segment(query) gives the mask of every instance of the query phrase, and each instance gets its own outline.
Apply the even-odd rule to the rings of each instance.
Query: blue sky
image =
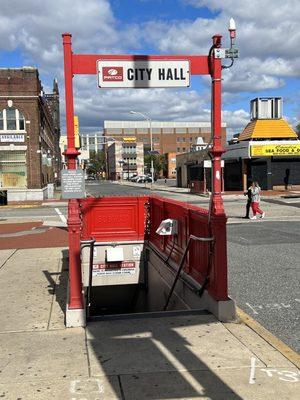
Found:
[[[73,51],[77,53],[122,54],[207,54],[211,43],[211,36],[216,33],[222,34],[224,47],[229,46],[228,23],[230,17],[234,17],[237,25],[237,44],[240,50],[240,58],[231,69],[223,71],[223,121],[227,123],[229,136],[240,131],[249,122],[249,103],[252,98],[263,96],[282,96],[284,101],[284,116],[293,127],[300,121],[299,102],[300,88],[299,81],[300,61],[299,38],[300,2],[296,0],[243,0],[109,0],[22,0],[11,0],[2,5],[0,17],[0,67],[18,67],[29,65],[38,67],[45,92],[51,90],[54,76],[58,79],[61,96],[62,121],[64,130],[64,93],[61,33],[67,31],[73,34]],[[191,89],[181,90],[174,89],[122,90],[99,90],[95,76],[77,76],[74,80],[75,110],[79,117],[81,131],[95,131],[103,127],[103,119],[133,119],[129,111],[134,110],[149,114],[153,120],[182,121],[210,121],[210,82],[208,78],[193,77]]]
[[[188,20],[192,21],[199,15],[206,18],[213,18],[217,13],[210,10],[206,7],[196,8],[190,4],[182,1],[166,0],[133,0],[129,2],[120,0],[111,0],[111,6],[115,16],[121,21],[125,21],[128,23],[137,23],[146,22],[153,19],[166,21],[175,20]]]

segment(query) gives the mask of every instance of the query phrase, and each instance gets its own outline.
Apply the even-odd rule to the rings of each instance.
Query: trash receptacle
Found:
[[[0,206],[7,205],[7,190],[0,190]]]

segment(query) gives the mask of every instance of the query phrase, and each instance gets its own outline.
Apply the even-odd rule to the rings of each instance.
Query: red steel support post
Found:
[[[80,237],[81,223],[78,200],[74,199],[70,199],[68,206],[68,223],[69,245],[69,290],[68,309],[83,309],[82,287],[80,257]],[[62,34],[63,40],[64,62],[65,88],[66,115],[67,131],[67,150],[63,153],[67,158],[68,169],[76,169],[77,156],[80,154],[75,147],[74,128],[74,116],[73,93],[73,89],[72,54],[72,46],[71,39],[72,35],[68,33]]]
[[[211,228],[212,234],[215,238],[215,244],[213,258],[213,270],[211,271],[210,282],[211,288],[213,295],[216,300],[228,300],[227,267],[227,253],[226,230],[226,217],[221,193],[222,191],[222,183],[221,160],[222,155],[225,151],[222,145],[221,110],[221,92],[222,70],[221,59],[216,59],[213,51],[210,58],[212,85],[212,119],[213,145],[210,152],[212,160],[212,191],[210,208],[211,216]],[[213,35],[213,45],[216,49],[221,47],[221,35]]]
[[[222,146],[221,133],[221,86],[222,72],[221,59],[216,59],[214,56],[214,52],[212,52],[210,63],[212,67],[211,75],[212,81],[212,119],[213,141],[213,146],[210,152],[212,159],[212,184],[211,207],[211,215],[225,215],[222,197],[221,195],[222,187],[221,164],[221,155],[225,152]],[[213,45],[217,48],[221,47],[221,35],[213,35]]]

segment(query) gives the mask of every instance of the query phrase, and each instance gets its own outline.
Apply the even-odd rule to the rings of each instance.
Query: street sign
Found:
[[[177,87],[190,87],[190,66],[188,60],[141,60],[129,61],[107,60],[98,60],[97,65],[98,83],[100,88],[154,88]]]
[[[73,169],[61,170],[61,179],[62,199],[76,199],[85,198],[85,180],[84,171],[81,169],[71,170]]]

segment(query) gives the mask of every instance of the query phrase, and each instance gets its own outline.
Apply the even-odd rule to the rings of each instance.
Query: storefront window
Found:
[[[26,151],[0,151],[0,186],[8,188],[11,187],[26,187],[27,183],[26,155]]]

